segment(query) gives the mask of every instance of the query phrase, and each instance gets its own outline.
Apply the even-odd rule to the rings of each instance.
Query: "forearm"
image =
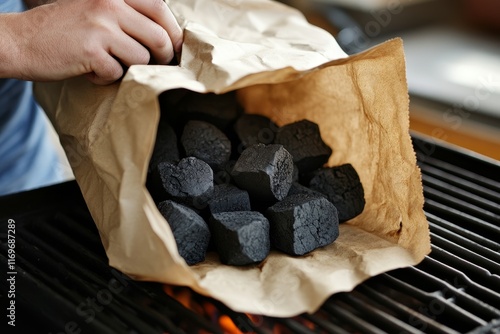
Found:
[[[23,73],[22,68],[23,68],[21,56],[23,56],[20,50],[21,48],[21,43],[24,42],[23,38],[27,36],[20,34],[23,30],[22,24],[24,22],[21,18],[26,14],[22,13],[0,13],[0,78],[15,78],[22,79],[26,77],[26,73]],[[55,0],[24,0],[24,2],[28,8],[32,8]]]
[[[17,41],[16,30],[15,26],[19,20],[17,19],[20,14],[16,13],[11,13],[7,14],[0,14],[0,78],[20,78],[24,76],[20,71],[21,66],[20,65],[21,60],[20,58],[19,41]]]

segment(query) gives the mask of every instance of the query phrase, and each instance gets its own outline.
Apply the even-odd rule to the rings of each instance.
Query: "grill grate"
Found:
[[[1,198],[2,219],[16,219],[16,329],[20,332],[54,333],[62,332],[105,333],[235,333],[234,324],[245,333],[413,333],[492,333],[500,331],[500,244],[500,165],[413,135],[415,149],[423,177],[426,214],[431,231],[432,251],[418,266],[394,270],[371,278],[348,293],[340,293],[330,297],[317,312],[284,319],[249,315],[232,311],[221,303],[183,288],[170,287],[176,298],[171,297],[160,284],[133,281],[108,266],[99,237],[76,184],[72,182]],[[1,236],[0,267],[7,268],[7,246],[5,233]],[[8,288],[5,278],[0,283],[0,294],[5,301]],[[181,295],[190,295],[191,305],[183,304]],[[225,317],[232,319],[229,327],[219,320]]]

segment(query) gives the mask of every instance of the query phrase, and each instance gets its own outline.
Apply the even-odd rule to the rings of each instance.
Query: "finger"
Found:
[[[121,78],[123,74],[123,69],[119,62],[115,59],[109,54],[103,51],[98,57],[96,57],[93,64],[91,64],[91,68],[93,72],[86,74],[87,79],[96,84],[103,85],[109,84]]]
[[[149,52],[138,42],[126,34],[122,33],[121,35],[115,37],[110,41],[104,43],[109,47],[103,49],[100,53],[95,56],[91,65],[92,72],[87,74],[87,78],[91,81],[97,84],[109,84],[121,78],[123,74],[123,69],[121,64],[116,58],[120,60],[123,65],[130,66],[136,64],[148,64],[150,57]]]
[[[181,50],[183,39],[183,32],[171,10],[163,0],[125,0],[127,4],[136,10],[157,23],[167,31],[170,40],[175,52],[180,52]]]
[[[116,81],[117,80],[107,80],[102,78],[98,76],[93,72],[92,73],[88,73],[84,75],[85,78],[91,82],[97,85],[108,85]]]
[[[140,43],[133,38],[126,34],[122,33],[117,38],[116,36],[108,42],[109,48],[109,53],[117,58],[127,67],[132,65],[141,64],[148,64],[150,59],[150,54],[148,50]]]
[[[127,12],[126,19],[120,21],[119,23],[124,32],[148,48],[152,55],[159,64],[168,64],[174,56],[174,53],[172,43],[167,32],[159,25],[145,16],[129,7],[129,11]]]

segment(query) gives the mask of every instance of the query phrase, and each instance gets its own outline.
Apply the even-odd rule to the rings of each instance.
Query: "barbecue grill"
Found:
[[[15,333],[274,333],[500,333],[500,325],[500,164],[413,133],[413,142],[423,179],[425,203],[424,208],[431,232],[432,251],[419,265],[395,270],[370,278],[350,292],[336,294],[328,299],[317,312],[289,318],[275,318],[234,312],[219,302],[182,287],[173,287],[155,283],[134,281],[109,266],[97,230],[87,209],[77,185],[74,181],[0,198],[0,217],[2,222],[0,256],[2,273],[8,273],[8,247],[6,230],[8,218],[15,220],[15,306]],[[2,300],[8,302],[7,294],[12,287],[5,276],[0,282]],[[2,312],[6,313],[7,304],[3,303]],[[2,315],[3,326],[9,319]]]

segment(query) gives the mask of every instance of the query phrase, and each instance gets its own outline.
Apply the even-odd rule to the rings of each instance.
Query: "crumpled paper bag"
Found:
[[[350,290],[367,278],[389,270],[418,263],[430,250],[429,232],[424,214],[421,178],[409,135],[408,98],[402,40],[392,40],[360,54],[348,57],[338,46],[333,37],[324,31],[308,24],[302,14],[286,6],[267,0],[189,0],[169,3],[185,32],[185,40],[179,66],[132,66],[122,81],[108,86],[96,86],[81,78],[35,85],[36,95],[58,133],[86,202],[98,228],[110,265],[137,279],[187,286],[202,294],[212,296],[237,311],[274,316],[291,316],[304,312],[313,312],[333,293]],[[159,212],[145,186],[146,174],[160,116],[158,94],[176,88],[185,88],[193,91],[222,93],[236,90],[239,100],[248,113],[263,113],[280,125],[306,118],[319,124],[324,141],[334,149],[329,165],[351,163],[357,170],[365,190],[366,206],[362,214],[340,227],[340,236],[333,244],[301,257],[293,257],[273,251],[261,265],[238,267],[220,265],[215,254],[209,254],[205,262],[189,267],[179,255],[169,226]]]

